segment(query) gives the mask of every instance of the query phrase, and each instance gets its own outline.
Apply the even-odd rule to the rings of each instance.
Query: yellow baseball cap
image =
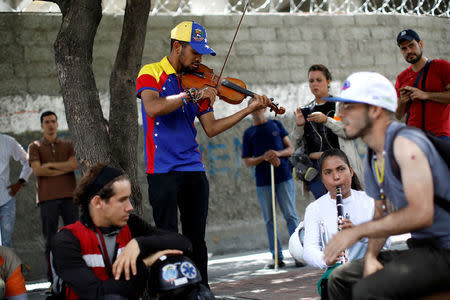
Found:
[[[208,46],[207,41],[207,37],[205,29],[199,24],[193,21],[185,21],[180,23],[172,29],[171,34],[171,39],[180,41],[189,42],[189,44],[194,50],[203,55],[206,54],[210,54],[214,56],[217,54],[213,49]]]

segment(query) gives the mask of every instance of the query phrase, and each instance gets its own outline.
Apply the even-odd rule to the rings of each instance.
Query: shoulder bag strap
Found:
[[[427,61],[426,65],[420,70],[413,85],[413,87],[416,87],[416,89],[419,85],[420,80],[426,69],[427,71],[429,64],[430,61]],[[407,107],[407,112],[406,119],[405,123],[408,124],[409,119],[410,115],[410,110],[412,102],[412,100],[408,102]],[[425,86],[425,80],[423,80],[422,83],[422,88],[426,87]]]
[[[431,65],[431,60],[428,60],[426,64],[423,69],[424,69],[422,82],[421,89],[422,91],[426,91],[426,84],[427,74],[429,69],[430,63]],[[422,105],[422,129],[425,133],[425,111],[426,103],[425,101],[421,101]]]

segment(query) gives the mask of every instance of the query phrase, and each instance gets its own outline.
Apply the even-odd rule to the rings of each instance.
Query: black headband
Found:
[[[87,190],[84,197],[82,197],[88,201],[106,185],[114,179],[124,174],[122,170],[115,168],[107,166],[104,166],[93,182]]]

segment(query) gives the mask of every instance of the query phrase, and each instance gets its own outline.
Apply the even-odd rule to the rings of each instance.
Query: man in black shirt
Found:
[[[83,208],[80,221],[62,228],[56,235],[52,243],[53,262],[57,275],[61,277],[66,286],[66,299],[135,299],[144,288],[148,277],[147,269],[160,257],[167,254],[189,254],[192,250],[192,245],[188,239],[176,233],[155,229],[135,215],[131,214],[133,208],[130,202],[131,186],[128,179],[121,170],[98,164],[89,170],[81,180],[74,193],[74,201]]]

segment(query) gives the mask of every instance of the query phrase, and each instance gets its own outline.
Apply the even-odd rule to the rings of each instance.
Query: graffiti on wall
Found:
[[[208,175],[213,176],[222,173],[224,173],[232,175],[236,178],[240,178],[241,158],[242,144],[241,140],[234,136],[233,140],[233,144],[229,145],[222,143],[215,143],[209,142],[204,146],[199,144],[199,149],[202,154],[202,157],[204,161],[204,164],[207,169]],[[225,152],[229,154],[217,154]]]

